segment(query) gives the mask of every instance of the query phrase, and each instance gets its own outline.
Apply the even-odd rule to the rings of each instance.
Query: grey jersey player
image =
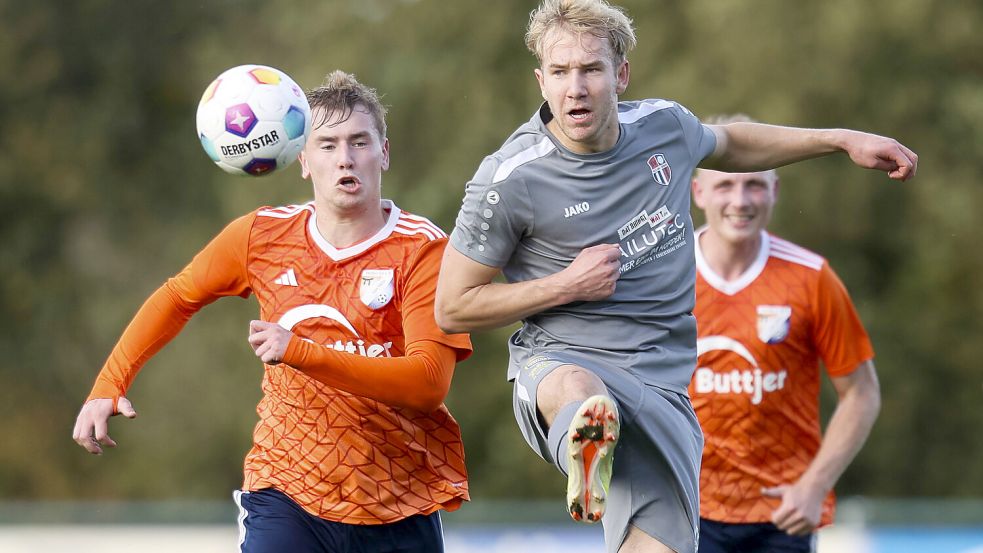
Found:
[[[510,340],[509,380],[514,381],[513,406],[521,431],[533,450],[568,476],[567,503],[572,517],[587,522],[603,521],[608,551],[695,551],[698,539],[698,475],[703,437],[685,391],[695,365],[696,339],[693,315],[695,267],[688,187],[695,166],[742,172],[762,170],[842,150],[859,166],[886,171],[893,179],[905,180],[914,175],[918,157],[893,139],[847,130],[811,130],[746,123],[703,125],[683,107],[668,101],[617,102],[629,83],[628,51],[636,44],[631,22],[623,11],[600,0],[546,0],[530,17],[526,43],[540,61],[535,74],[546,103],[492,155],[485,159],[466,190],[464,202],[443,261],[436,299],[436,321],[447,332],[476,331],[523,321],[522,327]],[[492,281],[501,272],[507,283]]]

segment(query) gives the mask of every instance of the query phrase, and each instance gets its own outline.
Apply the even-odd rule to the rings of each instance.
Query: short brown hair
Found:
[[[340,70],[335,70],[326,76],[321,86],[307,92],[307,97],[312,113],[317,109],[322,109],[319,119],[312,124],[316,128],[328,123],[328,117],[333,114],[337,114],[335,124],[346,121],[355,109],[360,106],[366,110],[373,119],[380,138],[384,139],[386,135],[386,117],[387,109],[381,102],[376,90],[359,82],[354,75]]]
[[[613,6],[604,0],[544,0],[542,4],[530,14],[525,40],[528,48],[542,62],[545,52],[545,41],[551,30],[561,28],[578,34],[588,33],[600,38],[607,38],[612,49],[615,63],[619,64],[627,59],[627,54],[636,46],[636,39],[632,25],[632,21],[621,8]]]

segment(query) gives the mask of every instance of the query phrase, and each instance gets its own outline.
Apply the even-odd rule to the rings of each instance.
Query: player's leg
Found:
[[[674,551],[678,553],[695,553],[697,544],[699,499],[698,494],[699,467],[702,450],[702,438],[696,418],[684,395],[641,383],[627,373],[601,374],[618,403],[622,418],[622,432],[615,458],[606,514],[603,520],[608,553],[625,553],[629,551]]]
[[[604,514],[608,486],[611,478],[612,460],[618,437],[620,424],[616,405],[608,395],[606,386],[594,373],[578,365],[559,365],[541,380],[536,393],[538,410],[548,430],[549,441],[561,468],[568,475],[567,498],[568,511],[574,520],[590,523],[598,522]]]
[[[533,356],[521,369],[515,381],[514,404],[516,419],[524,436],[533,450],[568,476],[568,509],[573,519],[595,522],[603,516],[612,460],[619,430],[617,408],[602,381],[591,372],[559,352]]]
[[[306,512],[282,492],[271,488],[251,492],[236,492],[234,497],[239,508],[239,545],[241,553],[278,553],[284,551],[303,553],[315,553],[339,550],[348,539],[347,532],[349,526],[338,523],[331,523],[331,528],[322,528],[320,523],[326,522]]]
[[[619,553],[678,553],[634,526],[630,526],[628,532],[624,541],[619,549]],[[701,548],[700,553],[704,553]]]
[[[560,411],[572,403],[580,404],[586,399],[596,395],[608,395],[607,389],[602,381],[594,373],[580,366],[571,364],[558,365],[542,378],[536,389],[536,405],[541,417],[547,428],[552,427],[555,420]]]

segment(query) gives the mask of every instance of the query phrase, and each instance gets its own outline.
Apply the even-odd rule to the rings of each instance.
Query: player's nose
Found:
[[[354,158],[351,150],[346,144],[338,147],[336,151],[338,167],[342,169],[348,169],[354,166]]]

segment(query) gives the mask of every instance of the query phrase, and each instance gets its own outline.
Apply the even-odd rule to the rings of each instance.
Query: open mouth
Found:
[[[581,109],[574,109],[569,111],[568,114],[574,121],[584,121],[588,119],[591,114],[591,110],[579,108]]]
[[[346,176],[339,179],[337,185],[342,188],[346,190],[352,191],[358,188],[360,183],[356,177],[352,176]]]

